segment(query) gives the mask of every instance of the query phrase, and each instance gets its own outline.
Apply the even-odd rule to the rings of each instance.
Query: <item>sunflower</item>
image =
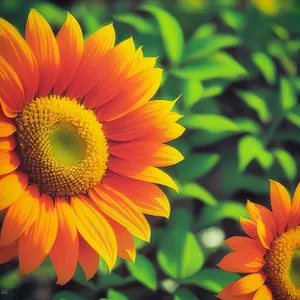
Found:
[[[226,244],[235,252],[233,252],[225,256],[218,266],[224,270],[231,272],[248,274],[224,288],[218,296],[220,299],[231,300],[245,300],[249,299],[262,300],[300,300],[300,184],[298,184],[291,203],[290,197],[286,189],[278,182],[270,180],[270,198],[272,211],[261,205],[253,203],[248,200],[247,205],[247,211],[251,220],[241,218],[240,222],[243,229],[249,237],[233,237],[226,240]]]
[[[47,21],[33,8],[28,17],[24,40],[14,26],[0,18],[0,210],[5,210],[0,239],[0,263],[4,263],[18,255],[20,275],[34,271],[49,255],[57,275],[57,284],[65,284],[73,277],[78,261],[89,280],[97,271],[99,255],[107,264],[110,271],[113,267],[118,256],[126,260],[135,261],[135,251],[132,235],[145,241],[150,241],[150,228],[144,214],[169,217],[170,206],[166,196],[156,184],[164,185],[177,190],[176,185],[170,176],[158,168],[175,164],[183,159],[181,153],[165,143],[179,137],[185,129],[175,122],[182,116],[171,111],[176,101],[150,100],[158,90],[163,70],[154,67],[156,58],[144,58],[141,48],[135,49],[132,37],[115,46],[115,32],[112,24],[102,27],[84,42],[81,29],[75,18],[69,12],[66,20],[55,38]]]

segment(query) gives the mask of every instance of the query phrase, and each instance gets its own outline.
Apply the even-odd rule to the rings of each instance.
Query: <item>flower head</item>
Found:
[[[300,300],[300,187],[299,183],[291,202],[288,192],[280,183],[270,180],[270,196],[272,211],[261,205],[247,201],[247,208],[250,220],[241,218],[241,226],[249,237],[232,237],[224,242],[235,252],[233,252],[225,256],[218,266],[227,271],[241,273],[247,275],[225,287],[218,296],[221,299],[241,299],[270,300],[275,299],[296,300]]]
[[[150,228],[144,214],[168,217],[171,209],[165,194],[154,184],[160,184],[178,189],[172,178],[158,168],[175,164],[184,158],[178,151],[164,143],[179,137],[185,129],[176,122],[181,116],[171,111],[175,101],[150,100],[157,91],[161,80],[162,70],[154,67],[156,58],[144,58],[141,47],[136,51],[132,37],[115,46],[115,34],[112,23],[100,29],[84,42],[80,26],[72,15],[68,14],[66,21],[55,38],[47,21],[36,10],[31,10],[26,26],[25,40],[11,24],[0,18],[0,209],[6,212],[1,231],[0,242],[0,263],[5,263],[17,255],[19,259],[20,275],[35,271],[49,254],[57,274],[59,284],[64,284],[72,278],[78,261],[89,279],[97,272],[99,254],[111,270],[118,256],[124,259],[135,261],[135,251],[132,235],[146,241],[150,240]]]

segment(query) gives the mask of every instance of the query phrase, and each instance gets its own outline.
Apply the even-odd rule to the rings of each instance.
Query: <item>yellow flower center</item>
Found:
[[[300,226],[295,229],[291,229],[283,234],[273,242],[270,250],[266,256],[266,264],[265,269],[268,279],[268,284],[271,288],[275,300],[300,300]]]
[[[38,184],[42,192],[55,196],[61,196],[68,197],[71,195],[82,194],[86,193],[88,189],[99,183],[106,170],[106,164],[108,155],[106,139],[102,130],[102,125],[100,124],[92,111],[87,109],[75,100],[65,97],[53,96],[38,98],[26,106],[16,119],[19,150],[23,167],[30,177],[31,182]]]

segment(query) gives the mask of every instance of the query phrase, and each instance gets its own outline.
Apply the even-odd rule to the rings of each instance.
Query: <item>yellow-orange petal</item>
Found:
[[[258,238],[257,231],[257,226],[254,222],[249,220],[242,217],[240,217],[240,223],[242,227],[246,234],[254,239],[256,239]]]
[[[0,152],[0,175],[2,175],[10,173],[16,170],[20,164],[20,159],[16,152],[12,151],[9,151],[3,150],[1,151]]]
[[[31,9],[27,21],[25,34],[26,40],[35,56],[38,65],[39,75],[39,86],[38,93],[40,97],[47,95],[53,87],[57,79],[59,73],[60,67],[60,55],[58,46],[54,35],[51,28],[48,23],[41,14],[36,11],[35,9]]]
[[[243,277],[235,282],[232,286],[230,290],[231,295],[236,295],[236,296],[249,294],[259,289],[264,283],[266,279],[266,275],[262,272],[258,272],[258,273],[251,274]]]
[[[230,253],[224,257],[221,261],[217,266],[226,271],[240,273],[255,273],[261,270],[265,264],[265,261],[262,255],[252,252],[248,252],[248,248],[246,251],[239,251]]]
[[[269,228],[268,228],[266,224],[265,225],[261,219],[258,219],[257,222],[257,232],[259,239],[260,240],[262,245],[267,249],[270,249],[270,246],[274,238],[273,234],[272,233]]]
[[[24,173],[14,172],[5,176],[0,179],[0,211],[8,207],[16,201],[22,194],[27,185],[28,181],[28,175]]]
[[[86,280],[88,280],[92,278],[96,273],[98,269],[99,261],[99,256],[97,252],[86,242],[83,237],[79,235],[79,250],[78,259],[79,263],[84,271],[86,276]]]
[[[14,136],[10,136],[6,137],[0,137],[0,150],[4,150],[9,151],[14,150],[17,144],[16,139],[15,140]]]
[[[29,273],[33,271],[40,266],[46,257],[49,253],[55,241],[57,234],[58,224],[58,220],[57,213],[54,207],[53,202],[49,195],[45,194],[41,194],[39,201],[39,213],[36,219],[28,230],[21,235],[19,239],[18,251],[19,255],[19,266],[20,268],[19,275],[24,275]]]
[[[293,197],[292,202],[290,217],[288,223],[288,229],[295,228],[300,225],[300,183],[298,184]]]
[[[158,126],[154,126],[154,129],[137,139],[137,141],[155,141],[165,143],[173,140],[178,138],[179,137],[185,132],[185,128],[181,125],[173,122],[167,122],[167,121],[162,124]]]
[[[149,132],[157,125],[163,121],[165,116],[173,107],[177,100],[173,101],[154,100],[150,101],[140,108],[126,115],[115,120],[110,122],[107,122],[102,126],[106,136],[110,139],[117,141],[126,141],[135,139]]]
[[[0,102],[2,109],[4,113],[7,117],[12,118],[16,116],[18,112],[22,110],[25,104],[25,97],[23,88],[21,83],[16,73],[13,69],[4,58],[0,55]]]
[[[128,113],[137,109],[146,104],[155,94],[159,88],[162,76],[162,69],[155,68],[151,70],[143,71],[134,75],[127,80],[123,88],[112,100],[98,108],[95,113],[100,121],[110,121],[118,118],[123,116]]]
[[[99,81],[84,98],[84,103],[86,107],[90,108],[94,108],[102,105],[106,103],[119,93],[126,82],[127,74],[128,69],[131,64],[134,57],[135,49],[134,43],[132,37],[122,42],[108,52],[105,56],[100,67],[100,68],[106,72],[99,72],[101,77],[100,76]]]
[[[98,69],[102,64],[105,54],[114,46],[115,40],[115,33],[112,23],[106,26],[101,28],[85,41],[84,45],[84,49],[80,63],[76,73],[67,90],[67,96],[71,98],[75,98],[80,99],[88,93],[95,85],[101,77],[102,72]]]
[[[89,199],[81,195],[77,197],[71,197],[71,204],[77,216],[76,221],[77,228],[79,232],[82,236],[95,251],[104,259],[108,266],[109,270],[111,270],[116,262],[117,254],[117,247],[116,238],[112,229],[105,218],[102,215],[95,204]]]
[[[233,282],[225,287],[217,296],[219,298],[225,300],[252,300],[255,293],[255,292],[250,293],[245,295],[234,296],[230,294],[231,287],[235,284],[236,281]]]
[[[103,182],[110,187],[118,191],[129,199],[145,214],[164,217],[169,218],[170,212],[170,204],[165,194],[154,184],[130,178],[115,174],[108,174],[103,178]]]
[[[262,246],[260,242],[254,239],[248,237],[236,236],[225,240],[225,242],[232,250],[237,251],[242,251],[246,250],[250,252],[258,253],[263,256],[266,254],[266,249]]]
[[[60,69],[58,77],[54,86],[54,93],[58,95],[62,93],[67,88],[74,77],[79,66],[81,59],[84,47],[83,37],[80,25],[74,17],[68,12],[66,21],[61,28],[56,37],[60,55]]]
[[[37,185],[32,185],[27,187],[22,195],[20,196],[18,200],[13,203],[8,209],[3,222],[1,231],[0,246],[5,246],[11,244],[19,238],[22,233],[29,229],[33,222],[37,219],[39,211],[39,191]]]
[[[26,101],[30,101],[33,99],[36,92],[38,88],[39,80],[38,67],[34,56],[29,46],[23,38],[15,27],[5,20],[0,18],[0,56],[2,56],[15,71],[22,85],[25,95]]]
[[[62,198],[57,197],[55,200],[55,207],[57,212],[58,220],[58,229],[56,238],[52,248],[50,252],[50,257],[57,275],[57,284],[63,285],[67,283],[73,276],[76,270],[78,255],[79,248],[78,235],[76,224],[76,217],[74,212],[70,205]]]
[[[115,158],[111,157],[107,163],[107,167],[114,172],[124,176],[144,181],[149,182],[160,184],[170,187],[178,193],[178,188],[176,184],[171,177],[161,170],[155,167],[144,165],[146,164],[140,164],[127,160]]]
[[[0,264],[1,264],[5,263],[9,261],[17,255],[18,247],[18,241],[16,241],[8,246],[0,247]]]
[[[106,217],[114,232],[116,236],[118,252],[118,256],[125,260],[129,260],[133,262],[135,261],[136,256],[136,252],[134,243],[131,235],[127,229],[112,219],[108,217]]]
[[[0,110],[0,137],[7,137],[13,134],[16,130],[16,129],[12,123],[11,120],[6,117]]]
[[[276,223],[278,232],[280,234],[284,231],[288,222],[290,216],[291,206],[291,202],[290,197],[286,189],[279,183],[275,181],[271,180],[270,181],[270,197],[273,215]]]
[[[266,285],[262,285],[257,291],[254,296],[253,299],[254,300],[272,300],[273,298],[271,289]]]
[[[94,188],[89,190],[89,196],[101,210],[108,216],[123,226],[132,234],[137,237],[141,239],[149,242],[150,238],[150,227],[146,219],[135,204],[122,194],[103,184],[99,184]]]
[[[272,213],[269,209],[261,205],[253,203],[252,202],[248,200],[246,205],[248,213],[250,218],[253,222],[257,222],[258,219],[261,219],[266,226],[270,229],[273,235],[276,236],[277,232],[276,224]]]

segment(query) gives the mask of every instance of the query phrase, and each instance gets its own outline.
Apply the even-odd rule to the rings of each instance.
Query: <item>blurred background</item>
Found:
[[[46,18],[56,34],[65,19],[67,10],[75,16],[81,25],[86,38],[102,26],[113,21],[119,42],[133,35],[137,47],[143,45],[144,56],[158,56],[157,66],[164,67],[163,83],[155,99],[174,99],[182,94],[175,109],[185,117],[180,121],[187,129],[183,136],[173,144],[182,151],[186,159],[176,166],[167,170],[178,182],[180,189],[179,196],[167,190],[172,206],[170,221],[155,217],[148,218],[152,226],[152,237],[150,245],[136,239],[136,245],[139,250],[135,264],[119,261],[111,274],[108,274],[105,264],[100,263],[98,273],[91,281],[86,281],[82,270],[78,267],[75,278],[65,286],[55,285],[55,275],[50,261],[46,260],[40,268],[32,274],[19,278],[17,274],[17,260],[0,266],[0,299],[57,300],[73,300],[92,299],[127,300],[148,299],[179,300],[216,299],[215,295],[226,285],[236,279],[238,275],[225,272],[214,267],[229,250],[223,242],[227,237],[243,234],[239,222],[240,216],[247,217],[245,205],[247,199],[269,206],[269,178],[280,181],[293,193],[299,179],[298,169],[300,146],[300,106],[297,101],[300,91],[300,0],[196,0],[132,1],[128,0],[94,1],[66,1],[0,0],[0,16],[11,22],[23,33],[27,16],[30,8],[35,8]]]

